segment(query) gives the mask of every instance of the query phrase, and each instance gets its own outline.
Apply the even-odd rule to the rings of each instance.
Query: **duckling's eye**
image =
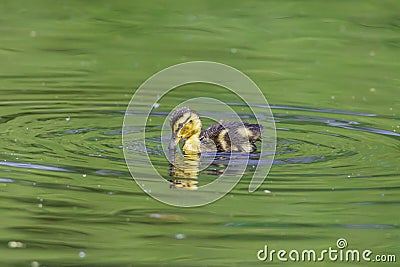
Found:
[[[178,125],[178,129],[179,129],[183,127],[183,123],[179,123]]]
[[[192,123],[193,122],[192,118],[190,121],[189,119],[189,123]]]

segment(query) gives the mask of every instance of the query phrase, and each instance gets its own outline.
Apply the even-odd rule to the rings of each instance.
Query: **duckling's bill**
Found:
[[[183,138],[179,137],[175,134],[173,134],[171,138],[170,143],[168,149],[171,150],[175,150],[177,147],[179,143],[182,139]]]

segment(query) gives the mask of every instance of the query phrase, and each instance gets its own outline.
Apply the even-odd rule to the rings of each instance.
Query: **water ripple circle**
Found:
[[[169,182],[160,175],[153,165],[147,152],[145,140],[146,134],[146,124],[153,107],[157,104],[157,100],[175,88],[183,85],[195,83],[207,83],[223,87],[240,97],[254,115],[255,120],[264,126],[263,138],[260,148],[260,161],[267,162],[266,164],[258,164],[255,168],[249,187],[249,192],[253,192],[261,185],[268,174],[273,161],[276,143],[276,134],[273,116],[266,98],[254,82],[245,74],[234,68],[220,63],[204,61],[194,61],[171,66],[153,75],[136,90],[126,110],[122,132],[122,137],[124,156],[131,175],[144,192],[156,199],[170,205],[184,207],[202,206],[215,201],[227,194],[241,179],[243,172],[233,175],[222,175],[213,182],[200,187],[196,190],[171,190]],[[132,145],[144,148],[139,151],[131,149]],[[149,98],[153,100],[146,102]]]

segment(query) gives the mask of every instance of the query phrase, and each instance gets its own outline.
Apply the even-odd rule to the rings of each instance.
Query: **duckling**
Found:
[[[169,149],[174,150],[181,140],[185,139],[183,149],[185,153],[197,153],[214,151],[221,152],[243,152],[250,153],[256,150],[255,142],[261,139],[261,133],[263,129],[262,125],[238,122],[223,122],[212,125],[208,129],[201,131],[202,123],[198,114],[194,111],[187,107],[183,107],[174,111],[170,117],[170,124],[172,131],[172,135]]]

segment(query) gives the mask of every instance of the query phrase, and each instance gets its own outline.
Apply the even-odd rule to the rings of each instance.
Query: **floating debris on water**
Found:
[[[166,214],[152,213],[148,215],[148,217],[154,219],[158,219],[172,222],[183,221],[185,220],[185,218],[179,215],[173,214]]]
[[[9,241],[8,243],[8,247],[11,248],[24,248],[26,247],[24,243],[17,241]]]
[[[175,234],[174,237],[176,239],[185,239],[186,237],[186,235],[181,233],[177,233],[179,234]]]
[[[150,214],[149,217],[151,218],[155,218],[160,219],[158,218],[163,218],[164,215],[160,214],[156,214],[158,213],[154,214]]]
[[[262,191],[267,194],[271,193],[271,191],[266,189]]]
[[[85,258],[86,257],[86,253],[84,251],[80,251],[79,254],[78,254],[80,258]]]

